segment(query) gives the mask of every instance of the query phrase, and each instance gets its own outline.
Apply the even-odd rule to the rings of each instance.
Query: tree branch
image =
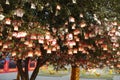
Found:
[[[22,59],[18,59],[20,60],[17,60],[17,65],[18,71],[20,74],[22,80],[25,80],[24,75],[24,73],[22,65]]]
[[[30,80],[35,80],[36,76],[38,75],[39,69],[40,67],[44,65],[49,58],[43,59],[45,58],[40,58],[40,56],[37,60],[37,64],[31,76]]]
[[[29,80],[29,73],[28,66],[29,62],[29,58],[30,57],[26,58],[25,63],[25,70],[26,80]]]

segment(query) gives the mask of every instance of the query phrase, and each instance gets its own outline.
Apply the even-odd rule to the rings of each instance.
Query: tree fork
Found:
[[[21,60],[17,60],[17,65],[18,71],[20,75],[22,80],[25,80],[24,73],[22,65],[22,60],[20,59]]]
[[[38,58],[37,60],[37,64],[31,76],[30,80],[35,80],[36,76],[38,75],[39,69],[39,68],[45,64],[48,58],[46,59],[42,59]]]

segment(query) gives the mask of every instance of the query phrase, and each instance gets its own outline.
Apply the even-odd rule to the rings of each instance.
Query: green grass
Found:
[[[59,70],[59,71],[55,71],[52,66],[49,67],[47,69],[40,69],[39,74],[38,74],[39,76],[48,76],[48,77],[62,77],[62,76],[70,75],[71,72],[70,72],[72,70],[68,69],[68,70]],[[116,76],[117,74],[115,74],[113,73],[112,75],[110,72],[103,72],[103,73],[100,73],[100,75],[97,76],[97,74],[94,73],[87,72],[85,70],[81,70],[81,72],[80,72],[80,78],[88,78],[88,79],[106,79],[106,80],[113,80],[113,77]],[[120,76],[120,74],[118,74]],[[97,73],[97,72],[96,72]],[[98,73],[99,74],[99,73]]]
[[[51,77],[49,76],[54,77],[60,77],[68,75],[70,73],[67,71],[52,71],[52,72],[48,70],[44,71],[39,71],[39,76],[47,76]]]
[[[112,80],[114,75],[111,75],[107,74],[109,75],[105,74],[107,75],[102,75],[98,76],[92,75],[88,74],[90,75],[81,75],[81,78],[85,78],[94,79],[101,79]]]

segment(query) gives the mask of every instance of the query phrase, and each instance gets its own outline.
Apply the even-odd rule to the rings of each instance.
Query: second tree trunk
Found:
[[[72,66],[71,73],[71,80],[80,80],[80,67],[78,66]]]

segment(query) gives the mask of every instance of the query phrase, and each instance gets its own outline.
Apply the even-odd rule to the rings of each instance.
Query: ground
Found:
[[[51,76],[47,77],[49,76],[42,76],[38,75],[36,79],[37,80],[70,80],[70,74],[63,76],[59,76],[55,77]],[[16,77],[17,73],[15,72],[11,72],[13,73],[0,73],[0,80],[14,80]],[[106,79],[90,79],[82,78],[79,80],[108,80]],[[113,80],[120,80],[120,76],[114,76],[114,79],[110,79]],[[31,75],[31,72],[30,73]]]

